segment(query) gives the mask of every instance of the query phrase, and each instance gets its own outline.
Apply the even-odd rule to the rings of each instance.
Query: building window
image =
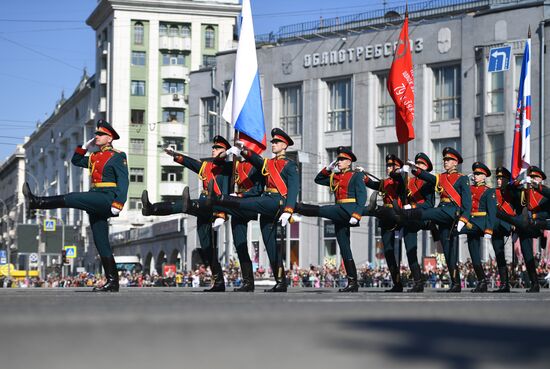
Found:
[[[461,153],[461,144],[459,138],[449,138],[451,139],[433,140],[433,149],[434,147],[433,155],[431,156],[433,164],[434,171],[439,172],[443,171],[443,165],[442,152],[445,147],[451,147],[455,149]]]
[[[202,66],[205,67],[215,67],[216,65],[216,57],[212,55],[203,55],[203,62]]]
[[[205,48],[207,48],[211,49],[215,48],[215,31],[213,27],[212,26],[208,26],[205,30]]]
[[[217,118],[217,111],[216,100],[214,97],[202,99],[202,103],[203,111],[201,122],[201,137],[200,142],[211,142],[215,135],[215,130]]]
[[[492,169],[505,165],[504,164],[505,140],[504,134],[503,133],[488,135],[488,140],[489,146],[487,152],[487,164],[491,170]]]
[[[376,127],[395,126],[395,105],[387,89],[387,82],[388,74],[378,75],[378,92],[379,90],[378,99],[378,118],[376,121]]]
[[[185,25],[183,26],[182,26],[180,30],[181,36],[181,37],[186,38],[190,38],[191,36],[191,30],[189,26]]]
[[[161,181],[164,182],[175,182],[182,181],[183,179],[183,167],[182,167],[163,166],[161,172]]]
[[[143,45],[144,41],[144,28],[143,23],[139,22],[136,22],[134,25],[134,44],[139,45]]]
[[[162,53],[162,65],[185,65],[186,63],[186,58],[184,54],[180,53]]]
[[[169,36],[174,37],[178,36],[179,34],[179,28],[177,26],[173,25],[171,26],[170,26],[168,30],[169,32]]]
[[[133,109],[131,111],[131,123],[134,124],[143,124],[144,122],[144,120],[145,110],[141,110]]]
[[[281,100],[280,125],[285,132],[290,135],[301,135],[302,131],[302,90],[301,86],[289,86],[291,87],[280,88]]]
[[[515,104],[517,104],[518,95],[519,93],[519,89],[521,74],[523,59],[523,54],[521,55],[516,55],[515,57],[515,61],[514,90],[514,94]]]
[[[165,94],[179,94],[183,95],[184,93],[184,82],[180,81],[168,80],[164,80],[162,86],[162,93]]]
[[[433,69],[434,77],[433,102],[433,121],[455,120],[460,118],[460,107],[461,89],[460,66],[447,66]]]
[[[328,127],[328,131],[337,131],[351,129],[352,127],[352,90],[351,79],[331,81],[327,82],[329,93]]]
[[[144,168],[130,168],[130,182],[137,183],[143,183],[144,179]]]
[[[145,66],[146,62],[146,52],[138,51],[132,51],[131,62],[133,66]]]
[[[131,81],[131,95],[134,96],[145,96],[145,81]]]
[[[140,198],[132,197],[130,197],[129,200],[129,210],[141,210],[142,208],[142,203]]]
[[[378,145],[379,157],[379,165],[376,166],[377,170],[374,174],[381,178],[386,177],[386,169],[385,162],[387,154],[393,154],[400,158],[400,159],[404,161],[403,154],[403,145],[399,145],[398,143],[392,143],[390,144],[386,144]]]
[[[143,139],[130,139],[130,145],[129,150],[131,154],[144,154],[145,152],[145,140]]]
[[[163,147],[165,148],[169,147],[173,149],[175,151],[183,151],[184,147],[184,139],[179,137],[163,137]]]
[[[483,62],[478,62],[476,65],[476,102],[476,115],[480,116],[484,114],[483,103],[483,92],[484,70],[484,66]]]
[[[167,36],[167,26],[164,24],[160,24],[159,27],[159,36]]]
[[[488,93],[489,105],[489,113],[499,113],[504,112],[504,72],[494,72],[490,73],[491,77],[489,81],[490,81],[490,85]]]
[[[164,109],[163,112],[163,122],[174,123],[184,123],[184,110],[170,109]]]

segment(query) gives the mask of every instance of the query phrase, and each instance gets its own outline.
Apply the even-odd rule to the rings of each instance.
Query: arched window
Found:
[[[208,26],[205,30],[205,48],[215,48],[215,31],[213,27],[212,26]]]
[[[167,34],[167,26],[165,24],[161,24],[159,27],[159,35],[162,36],[166,36]]]
[[[179,30],[177,26],[170,26],[169,31],[169,36],[176,37],[174,36],[178,36],[179,32]]]
[[[192,37],[191,36],[191,31],[189,27],[189,26],[184,25],[181,29],[181,37],[188,38]]]
[[[144,37],[144,27],[142,23],[140,22],[136,22],[134,25],[134,43],[140,45],[144,44],[143,43]]]

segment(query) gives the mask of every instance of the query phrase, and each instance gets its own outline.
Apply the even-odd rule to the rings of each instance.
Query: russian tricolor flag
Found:
[[[516,114],[516,119],[514,131],[514,136],[511,167],[512,179],[516,178],[530,166],[530,138],[531,116],[531,40],[529,30],[529,37],[526,42],[521,71]]]
[[[243,0],[239,40],[236,57],[235,69],[235,73],[233,81],[223,113],[223,118],[234,125],[235,129],[238,133],[238,138],[245,143],[246,146],[259,154],[266,149],[266,132],[263,111],[255,41],[253,23],[250,4],[250,0]]]

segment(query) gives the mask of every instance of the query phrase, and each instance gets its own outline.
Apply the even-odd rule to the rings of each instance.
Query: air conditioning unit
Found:
[[[178,94],[176,93],[174,94],[173,95],[173,101],[179,101],[180,99]]]

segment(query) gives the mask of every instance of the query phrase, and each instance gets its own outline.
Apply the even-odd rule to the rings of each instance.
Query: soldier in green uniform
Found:
[[[71,162],[77,166],[90,169],[91,187],[90,192],[75,192],[57,196],[43,197],[36,196],[31,193],[28,183],[24,183],[23,190],[27,209],[42,209],[73,208],[83,210],[88,213],[93,237],[108,281],[101,287],[94,288],[94,291],[105,292],[119,292],[118,272],[109,239],[108,218],[118,216],[126,201],[129,183],[126,154],[113,148],[112,141],[121,138],[108,122],[101,120],[97,122],[95,137],[76,149]],[[100,150],[87,155],[85,153],[98,148]]]
[[[486,239],[492,239],[494,225],[496,218],[496,199],[495,190],[486,186],[486,178],[491,176],[491,172],[487,166],[480,162],[475,162],[472,166],[474,184],[470,186],[472,197],[472,206],[469,221],[460,233],[467,235],[468,246],[471,259],[477,280],[477,286],[471,291],[475,293],[487,292],[488,288],[488,283],[481,260],[480,237],[482,236]]]
[[[231,163],[225,161],[223,155],[230,145],[226,139],[218,135],[213,139],[212,158],[199,160],[177,153],[170,149],[165,149],[167,154],[173,156],[174,161],[197,173],[203,184],[202,192],[198,200],[191,200],[189,196],[189,189],[185,187],[181,201],[169,202],[162,202],[151,204],[148,199],[147,189],[142,192],[142,215],[166,215],[182,213],[186,213],[197,217],[197,227],[202,259],[211,269],[214,282],[212,287],[204,292],[225,292],[225,285],[223,271],[214,247],[213,229],[216,230],[225,222],[227,215],[221,211],[213,212],[211,207],[207,206],[205,202],[210,187],[215,196],[227,195],[229,191],[229,180],[232,170]]]
[[[287,284],[282,257],[282,250],[277,249],[276,235],[278,222],[285,228],[293,214],[300,187],[298,169],[296,163],[285,156],[287,148],[293,145],[293,141],[285,132],[278,128],[274,128],[271,132],[272,151],[276,157],[269,159],[265,159],[246,147],[240,142],[232,148],[231,153],[235,155],[241,155],[255,167],[266,179],[266,189],[260,197],[239,198],[224,195],[218,198],[210,197],[210,203],[214,205],[214,209],[221,211],[226,208],[231,208],[258,212],[260,216],[260,225],[262,236],[268,255],[276,283],[274,287],[264,292],[287,292]]]
[[[547,192],[541,182],[546,179],[545,173],[539,168],[531,165],[527,170],[527,175],[525,179],[512,182],[511,187],[519,199],[519,206],[523,206],[523,214],[514,216],[508,214],[502,211],[497,211],[497,216],[501,219],[515,226],[520,239],[521,249],[525,264],[531,284],[527,292],[532,293],[536,293],[540,291],[540,286],[536,270],[536,263],[533,251],[533,239],[543,236],[542,231],[546,226],[546,220],[550,215],[550,199],[544,196],[542,192]]]
[[[502,220],[497,217],[494,224],[493,229],[492,243],[495,254],[500,281],[500,287],[492,292],[505,293],[510,292],[509,277],[508,269],[505,254],[505,238],[510,236],[512,229],[511,224]],[[502,212],[512,217],[516,216],[517,199],[515,197],[513,192],[510,188],[510,183],[511,174],[505,167],[498,167],[496,170],[497,186],[495,190],[497,208],[497,212]]]
[[[342,257],[348,280],[348,284],[345,288],[339,289],[339,292],[357,292],[359,287],[356,266],[353,258],[350,241],[350,227],[358,226],[366,200],[366,189],[363,183],[364,175],[360,172],[351,171],[352,162],[357,161],[356,157],[350,149],[341,146],[337,150],[337,158],[320,172],[315,178],[315,182],[320,185],[327,186],[335,196],[336,205],[321,206],[298,203],[294,211],[305,216],[322,217],[332,220],[335,225],[336,236]]]
[[[453,148],[447,146],[443,151],[444,173],[434,175],[417,167],[412,161],[401,170],[411,173],[421,179],[434,185],[436,190],[440,195],[440,202],[438,207],[425,209],[418,208],[405,210],[398,207],[394,207],[397,222],[403,225],[412,220],[433,221],[439,226],[439,232],[451,280],[451,288],[446,292],[461,292],[461,281],[458,266],[458,251],[457,236],[453,231],[456,223],[456,229],[459,233],[468,222],[471,210],[471,194],[468,177],[458,172],[457,167],[463,161],[459,152]]]

